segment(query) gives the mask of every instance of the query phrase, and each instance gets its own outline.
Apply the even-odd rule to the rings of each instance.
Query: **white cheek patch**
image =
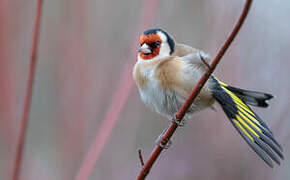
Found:
[[[170,56],[170,51],[171,51],[168,43],[167,42],[167,38],[165,34],[161,32],[156,33],[158,34],[162,41],[161,48],[158,56],[160,57],[158,58],[164,58],[162,57]]]

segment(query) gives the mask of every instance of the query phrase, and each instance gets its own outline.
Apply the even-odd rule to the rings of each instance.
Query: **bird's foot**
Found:
[[[180,120],[178,119],[174,116],[171,121],[173,123],[177,125],[178,126],[182,127],[186,125],[186,120],[184,119]]]
[[[167,139],[163,139],[163,135],[164,135],[167,129],[164,129],[166,130],[162,130],[164,131],[159,135],[155,141],[155,143],[161,147],[161,148],[166,149],[167,149],[171,146],[172,142],[171,140]]]

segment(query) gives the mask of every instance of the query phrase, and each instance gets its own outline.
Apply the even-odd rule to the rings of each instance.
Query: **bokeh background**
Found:
[[[155,139],[168,124],[167,120],[146,108],[141,101],[136,87],[132,82],[131,74],[132,66],[136,60],[136,48],[138,35],[147,28],[156,27],[163,28],[181,42],[203,49],[214,56],[235,23],[242,9],[244,1],[222,0],[146,0],[142,1],[122,0],[44,0],[37,64],[31,109],[20,180],[74,180],[79,172],[90,149],[95,158],[88,158],[94,162],[88,180],[123,180],[134,179],[141,167],[137,155],[137,149],[141,147],[145,160],[153,148]],[[267,109],[255,109],[258,114],[267,122],[284,149],[285,159],[281,165],[271,169],[251,150],[234,129],[220,108],[216,105],[217,111],[207,110],[197,113],[185,127],[179,129],[173,138],[173,146],[163,152],[147,179],[189,180],[196,179],[211,180],[215,179],[234,180],[281,180],[290,179],[290,146],[289,91],[290,87],[289,76],[290,63],[289,58],[290,37],[289,30],[290,2],[279,0],[253,1],[251,11],[240,33],[219,65],[215,73],[221,79],[234,86],[273,93],[275,97]],[[21,117],[23,113],[24,98],[27,81],[35,12],[36,8],[36,0],[0,0],[0,180],[11,180],[15,154],[15,150]]]

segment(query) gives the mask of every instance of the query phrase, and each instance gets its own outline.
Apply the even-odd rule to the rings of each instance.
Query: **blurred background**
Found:
[[[146,108],[141,101],[136,87],[133,83],[131,75],[132,67],[136,60],[136,48],[138,37],[147,28],[156,27],[164,29],[171,34],[180,42],[201,48],[214,56],[239,16],[245,1],[222,0],[147,0],[141,1],[121,0],[46,0],[43,5],[37,63],[30,116],[22,165],[21,180],[74,180],[86,162],[87,153],[91,151],[95,158],[87,158],[93,162],[87,180],[123,180],[134,179],[141,168],[136,150],[141,147],[145,160],[152,150],[156,138],[168,124],[167,120]],[[253,1],[251,11],[242,29],[215,72],[220,79],[234,86],[273,93],[275,97],[268,109],[254,109],[268,125],[284,148],[285,159],[281,165],[271,169],[251,150],[234,129],[219,106],[216,105],[217,111],[207,110],[197,113],[185,127],[179,128],[173,139],[173,145],[167,150],[163,152],[147,179],[188,180],[196,179],[211,180],[215,179],[232,180],[244,180],[248,179],[263,180],[281,180],[290,179],[290,141],[289,100],[289,65],[290,30],[289,17],[290,2],[279,0]],[[35,13],[37,0],[0,0],[0,180],[11,180],[21,117],[23,113],[24,99],[27,82]]]

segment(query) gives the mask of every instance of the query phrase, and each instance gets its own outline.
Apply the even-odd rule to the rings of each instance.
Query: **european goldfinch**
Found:
[[[139,91],[142,101],[158,113],[171,120],[189,95],[194,86],[205,72],[207,67],[203,61],[210,62],[210,57],[202,51],[183,44],[178,43],[167,33],[161,29],[149,29],[142,34],[139,39],[140,47],[138,51],[138,60],[135,65],[133,71],[133,76]],[[263,107],[269,106],[266,101],[272,98],[272,95],[265,93],[246,90],[241,89],[230,86],[218,80],[215,76],[211,76],[190,108],[184,118],[188,119],[193,113],[212,106],[215,102],[219,103],[232,124],[242,137],[259,156],[271,167],[273,167],[273,160],[280,165],[280,158],[283,159],[282,148],[275,139],[271,131],[265,123],[252,110],[248,105]]]

